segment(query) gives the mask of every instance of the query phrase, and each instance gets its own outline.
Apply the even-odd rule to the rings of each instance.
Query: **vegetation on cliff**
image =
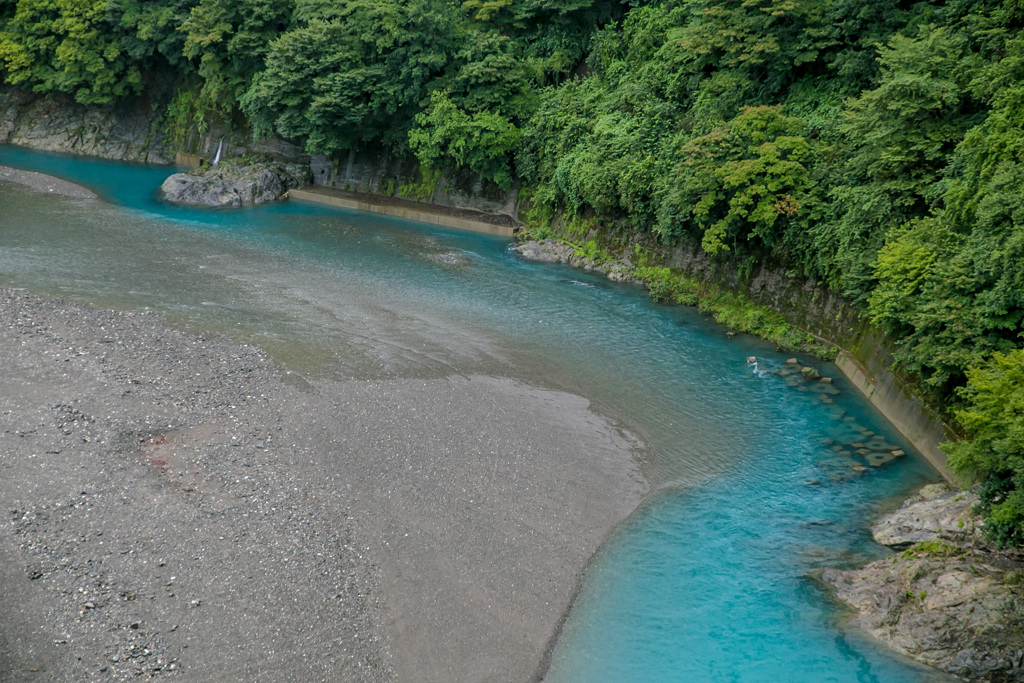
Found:
[[[83,103],[103,105],[164,87],[170,128],[180,133],[213,117],[267,135],[275,133],[302,141],[311,153],[337,154],[368,146],[417,156],[426,169],[465,168],[507,188],[519,182],[539,224],[555,214],[596,221],[667,243],[694,239],[713,257],[750,270],[764,262],[825,283],[865,309],[869,317],[899,340],[898,362],[936,402],[951,406],[974,442],[951,449],[956,467],[985,481],[984,503],[1003,542],[1020,542],[1024,520],[1024,454],[1018,412],[994,411],[1019,393],[1024,327],[1024,6],[1017,0],[282,0],[0,0],[0,67],[6,82],[42,93],[64,93]]]

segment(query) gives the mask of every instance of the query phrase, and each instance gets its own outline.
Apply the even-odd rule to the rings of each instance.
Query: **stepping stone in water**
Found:
[[[905,451],[901,449],[898,449],[891,451],[891,455],[896,458],[902,457],[906,455]]]
[[[874,452],[867,456],[867,461],[870,466],[878,467],[892,461],[895,457],[890,453],[884,453]]]

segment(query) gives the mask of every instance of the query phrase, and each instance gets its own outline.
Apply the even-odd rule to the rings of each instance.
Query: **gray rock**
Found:
[[[288,189],[308,184],[310,178],[308,170],[296,164],[287,164],[262,162],[249,164],[226,163],[217,167],[204,167],[187,174],[183,173],[175,174],[166,179],[160,189],[166,201],[177,204],[236,207],[259,204],[280,199]]]
[[[944,540],[964,545],[981,545],[982,541],[982,521],[970,511],[978,502],[977,495],[969,491],[951,491],[943,485],[933,485],[924,488],[915,496],[909,499],[897,510],[881,518],[872,528],[872,534],[878,543],[899,549],[925,541]]]
[[[836,596],[857,611],[853,623],[893,648],[924,663],[969,680],[1006,681],[1024,681],[1021,646],[1024,641],[1024,588],[1004,581],[1005,573],[988,562],[986,557],[940,542],[936,545],[916,546],[904,553],[853,571],[824,570],[819,578],[834,589]]]
[[[38,149],[129,161],[170,164],[173,157],[173,153],[161,127],[146,109],[144,103],[126,104],[113,107],[85,107],[64,96],[45,97],[14,90],[0,94],[0,143],[10,143]]]
[[[573,255],[573,250],[572,246],[556,240],[549,240],[538,241],[530,240],[514,246],[513,249],[519,253],[528,260],[551,263],[569,262]]]

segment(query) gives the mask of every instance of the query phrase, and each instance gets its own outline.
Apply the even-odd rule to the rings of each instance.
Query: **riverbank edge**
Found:
[[[856,569],[824,569],[813,575],[834,597],[852,611],[848,622],[896,651],[960,679],[972,681],[1024,681],[1024,553],[1018,549],[995,549],[984,537],[982,520],[972,511],[979,501],[976,490],[952,490],[945,484],[926,485],[894,511],[883,516],[870,527],[874,541],[893,550],[894,554]]]
[[[803,281],[764,267],[747,280],[734,271],[717,267],[690,244],[669,250],[637,240],[623,245],[592,229],[585,240],[561,236],[536,240],[526,230],[514,249],[527,260],[559,263],[605,275],[613,281],[630,281],[645,287],[656,301],[694,306],[731,330],[764,338],[783,350],[805,353],[834,363],[838,369],[893,426],[899,431],[944,479],[960,486],[940,445],[957,438],[955,433],[913,390],[909,383],[891,371],[893,342],[864,320],[856,309],[816,283]]]
[[[567,582],[568,592],[561,609],[556,609],[556,619],[544,633],[548,634],[543,645],[537,651],[537,664],[526,680],[541,681],[549,667],[552,654],[582,587],[584,578],[594,560],[616,530],[645,505],[649,484],[638,464],[637,469],[622,479],[622,494],[607,498],[607,507],[622,508],[614,514],[614,523],[604,525],[594,541],[596,545],[573,558],[567,560],[573,567],[571,579]],[[0,165],[0,182],[7,182],[40,194],[56,194],[73,199],[98,199],[97,195],[83,186],[48,174]],[[14,294],[53,310],[78,309],[86,313],[134,317],[136,313],[128,312],[115,313],[104,308],[72,300],[67,302],[61,297],[39,293],[21,288],[0,288],[0,296]],[[620,437],[631,444],[621,451],[630,453],[630,462],[635,465],[640,460],[641,442],[630,436],[612,420],[602,416],[601,420],[610,420],[606,425],[615,429]],[[284,381],[282,373],[290,375],[285,369],[266,356],[259,348],[246,345],[242,347],[260,355],[272,374],[280,378],[284,384],[308,387],[300,391],[314,391],[304,381],[299,385]],[[398,639],[387,627],[395,621],[394,614],[385,619],[378,619],[373,626],[381,632],[374,637],[373,644]],[[151,315],[147,311],[139,314],[147,320],[178,334],[188,337],[191,333],[158,315]],[[404,663],[400,651],[393,644],[389,649],[385,643],[387,666],[402,673]],[[374,561],[372,566],[387,577],[389,571]],[[570,410],[555,411],[564,420],[569,420]],[[230,348],[235,343],[212,335]],[[378,585],[375,590],[387,600],[387,591],[381,592]],[[545,389],[559,395],[564,394],[560,389]],[[594,450],[587,450],[588,458],[593,454]],[[21,579],[15,570],[14,579]],[[373,527],[368,522],[362,526]],[[205,342],[207,337],[198,337]],[[1,574],[0,579],[9,579]],[[511,379],[515,385],[519,380]],[[597,430],[598,439],[602,432]],[[106,330],[112,334],[112,327]],[[350,522],[355,518],[348,516]]]

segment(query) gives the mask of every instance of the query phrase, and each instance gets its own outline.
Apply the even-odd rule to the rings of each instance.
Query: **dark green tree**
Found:
[[[116,26],[110,23],[106,0],[19,0],[14,15],[0,30],[0,61],[5,69],[7,82],[45,93],[69,93],[81,104],[110,104],[122,97],[139,92],[142,86],[142,75],[140,69],[125,52]]]
[[[1024,351],[1016,350],[1005,354],[996,354],[988,362],[968,370],[968,383],[963,393],[965,405],[956,412],[957,419],[969,432],[971,438],[944,446],[950,455],[951,464],[956,472],[978,479],[981,483],[981,512],[986,517],[986,532],[999,546],[1024,545]]]

